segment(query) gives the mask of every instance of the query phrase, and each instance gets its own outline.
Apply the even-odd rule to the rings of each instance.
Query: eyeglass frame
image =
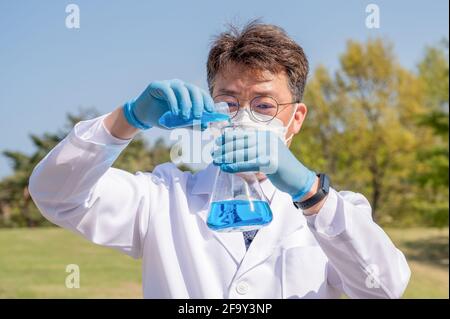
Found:
[[[279,108],[280,106],[296,104],[297,103],[301,103],[301,101],[295,101],[287,103],[278,103],[277,98],[276,100],[273,96],[267,95],[259,95],[254,97],[249,101],[249,105],[250,111],[253,117],[259,122],[268,122],[273,120],[279,114],[287,108],[287,107],[283,108],[280,112]],[[272,99],[276,102],[277,106],[277,111],[276,113],[271,119],[267,120],[259,120],[253,113],[251,105],[254,100],[258,98],[266,98],[264,97],[268,97]],[[216,98],[220,96],[227,96],[236,99],[238,106],[238,108],[236,112],[231,118],[231,119],[235,117],[239,112],[241,109],[241,104],[238,97],[228,94],[219,94],[213,97],[214,102]]]

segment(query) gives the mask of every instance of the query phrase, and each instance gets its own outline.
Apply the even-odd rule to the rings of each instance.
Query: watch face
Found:
[[[323,192],[328,193],[329,189],[330,183],[329,179],[327,175],[323,175],[323,183],[322,188]]]

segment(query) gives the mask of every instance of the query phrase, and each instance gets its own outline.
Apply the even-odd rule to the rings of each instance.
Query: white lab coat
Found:
[[[394,245],[382,229],[372,221],[370,204],[362,194],[346,191],[336,191],[332,187],[323,207],[316,216],[306,217],[293,206],[290,195],[275,189],[268,180],[262,183],[265,190],[274,193],[271,203],[273,222],[259,230],[247,252],[241,232],[221,233],[210,230],[206,224],[209,197],[211,193],[216,167],[211,166],[195,174],[180,171],[175,165],[168,163],[157,166],[152,173],[133,174],[110,167],[129,142],[115,138],[106,130],[101,117],[78,123],[70,134],[47,155],[35,169],[30,179],[29,189],[32,197],[44,216],[53,223],[78,233],[94,243],[115,248],[135,258],[143,258],[143,294],[145,298],[337,298],[343,293],[352,298],[400,298],[409,282],[410,271],[404,256]]]

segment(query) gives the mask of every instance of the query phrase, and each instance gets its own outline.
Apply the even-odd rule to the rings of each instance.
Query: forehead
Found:
[[[241,96],[260,95],[269,95],[282,97],[290,93],[287,76],[285,72],[272,73],[272,72],[264,70],[253,70],[247,67],[234,64],[232,64],[223,69],[216,75],[214,83],[214,94],[232,94]]]

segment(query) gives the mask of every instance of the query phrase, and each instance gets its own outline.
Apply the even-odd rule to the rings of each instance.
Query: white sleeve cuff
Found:
[[[343,208],[342,198],[340,198],[336,190],[330,187],[329,193],[326,199],[324,204],[317,214],[309,215],[305,215],[305,217],[309,226],[312,230],[325,237],[335,237],[339,235],[345,231],[346,225],[344,207]]]
[[[82,121],[76,124],[74,128],[74,132],[76,136],[86,142],[94,143],[98,145],[126,145],[132,140],[130,139],[123,140],[113,136],[107,129],[104,124],[104,118],[110,114],[107,114],[91,120]]]

